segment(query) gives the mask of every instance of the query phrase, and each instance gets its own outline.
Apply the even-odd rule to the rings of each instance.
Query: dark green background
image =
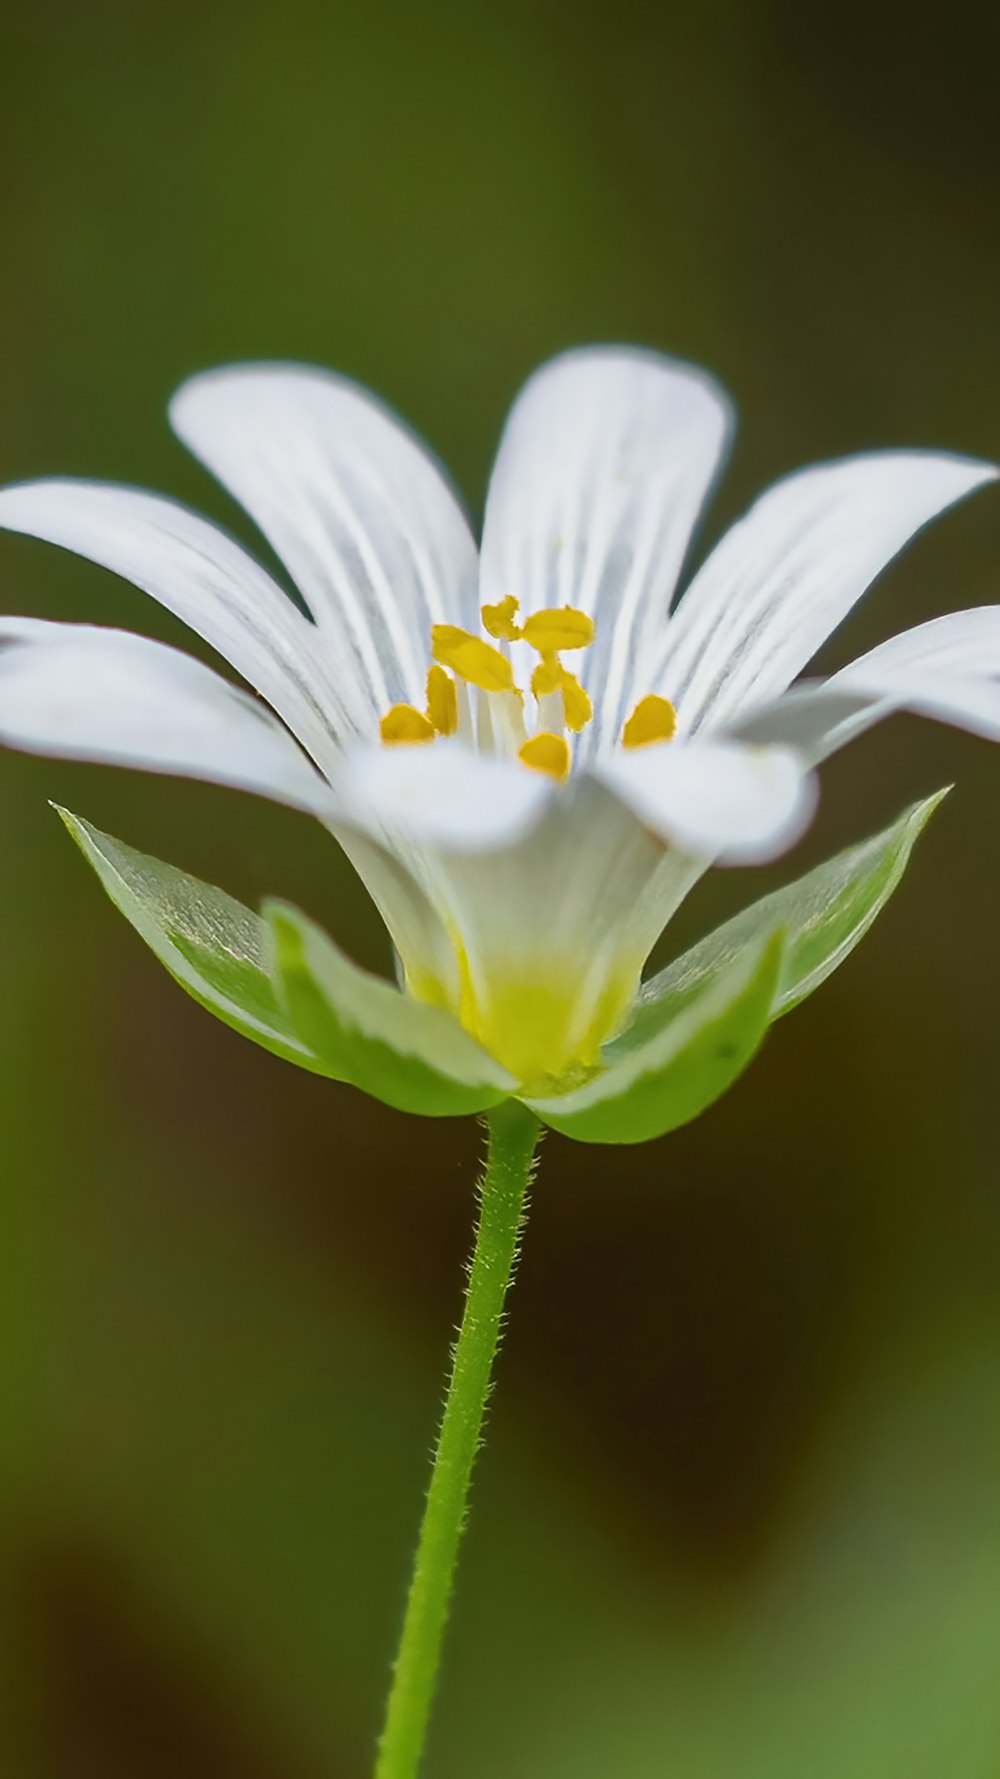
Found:
[[[166,431],[165,398],[195,368],[260,354],[327,362],[375,386],[444,454],[477,510],[505,405],[535,362],[573,341],[638,340],[708,363],[736,395],[743,428],[710,535],[771,478],[809,459],[882,444],[925,444],[1000,455],[997,9],[717,4],[282,4],[63,4],[12,10],[1,30],[0,476],[77,472],[162,487],[252,534]],[[786,873],[877,827],[917,794],[957,781],[888,917],[843,974],[774,1035],[749,1077],[703,1122],[658,1145],[620,1154],[548,1140],[456,1608],[428,1779],[983,1779],[1000,1772],[1000,1203],[997,1178],[1000,753],[968,738],[900,719],[829,768],[819,825]],[[367,963],[386,959],[378,923],[327,839],[305,820],[223,791],[8,756],[1,761],[0,1008],[3,1772],[28,1779],[358,1779],[365,1774],[396,1624],[468,1236],[476,1129],[405,1119],[257,1053],[185,1001],[107,904],[45,803],[48,797],[252,900],[269,891],[300,900]],[[1000,598],[1000,498],[990,490],[942,523],[887,574],[828,660],[946,608]],[[2,609],[131,625],[179,641],[180,627],[125,584],[39,546],[7,539],[0,550]],[[781,875],[720,875],[684,914],[685,937]]]

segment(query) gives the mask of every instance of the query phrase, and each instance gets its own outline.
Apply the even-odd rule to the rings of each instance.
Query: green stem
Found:
[[[415,1779],[424,1747],[475,1459],[481,1439],[492,1371],[502,1331],[504,1301],[515,1270],[539,1127],[537,1120],[522,1106],[510,1100],[490,1114],[487,1165],[479,1188],[480,1208],[463,1316],[456,1344],[404,1620],[375,1771],[375,1779]]]

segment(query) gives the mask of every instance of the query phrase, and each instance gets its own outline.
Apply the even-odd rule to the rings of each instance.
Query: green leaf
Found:
[[[779,928],[787,935],[784,958],[771,1018],[776,1018],[791,1010],[815,990],[845,960],[869,930],[899,884],[917,839],[946,794],[946,789],[912,806],[889,828],[827,861],[794,883],[770,894],[719,928],[644,985],[637,1000],[633,1021],[624,1033],[604,1049],[609,1063],[643,1044],[750,949]]]
[[[510,1097],[517,1083],[461,1026],[447,1010],[420,1002],[353,964],[319,927],[293,908],[274,902],[263,910],[271,925],[279,987],[292,1024],[303,1042],[346,1080],[397,1109],[438,1117],[483,1111]]]
[[[339,1080],[339,1074],[311,1051],[295,1033],[277,999],[267,964],[269,935],[266,924],[250,910],[219,889],[128,846],[57,806],[57,811],[99,877],[107,894],[183,989],[208,1011],[265,1049],[310,1070]]]
[[[636,1143],[656,1138],[692,1120],[722,1095],[752,1059],[767,1030],[782,963],[783,935],[779,932],[757,946],[745,949],[736,963],[693,995],[671,1021],[649,1034],[647,1041],[621,1053],[602,1073],[578,1090],[559,1098],[526,1102],[549,1126],[576,1140],[597,1143]]]

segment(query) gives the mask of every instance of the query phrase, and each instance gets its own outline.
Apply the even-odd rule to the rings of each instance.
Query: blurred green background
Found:
[[[743,425],[709,538],[768,480],[807,460],[889,443],[1000,453],[998,18],[996,8],[708,3],[284,4],[43,0],[0,25],[3,277],[0,281],[0,477],[68,471],[173,491],[250,538],[249,527],[167,433],[163,404],[183,375],[213,363],[265,355],[327,362],[374,386],[435,444],[478,511],[504,407],[535,362],[574,341],[637,340],[707,363],[734,392]],[[663,1143],[619,1154],[548,1139],[457,1602],[427,1779],[988,1779],[1000,1771],[1000,1198],[997,1174],[1000,753],[970,739],[900,719],[831,766],[818,826],[793,865],[718,877],[685,910],[672,942],[892,816],[914,796],[957,780],[891,912],[845,971],[773,1036],[755,1068],[707,1119]],[[298,899],[367,964],[387,962],[379,924],[328,839],[304,820],[225,791],[3,756],[0,900],[2,1774],[30,1779],[362,1779],[394,1641],[469,1232],[476,1127],[408,1120],[257,1053],[184,999],[113,911],[46,805],[49,797],[252,901],[269,891]],[[831,664],[938,610],[1000,598],[1000,500],[989,491],[941,523],[890,570],[827,657]],[[2,609],[129,625],[172,641],[190,640],[140,593],[56,552],[8,538],[0,549]]]

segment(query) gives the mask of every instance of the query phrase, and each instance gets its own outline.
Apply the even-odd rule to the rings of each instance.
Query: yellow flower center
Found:
[[[570,606],[543,609],[518,622],[519,602],[512,595],[480,609],[483,628],[492,641],[453,624],[434,624],[431,634],[432,663],[427,678],[425,712],[406,703],[394,704],[379,722],[383,743],[413,745],[455,735],[477,744],[484,751],[515,755],[525,766],[562,782],[571,774],[572,751],[564,731],[579,735],[594,718],[593,702],[577,675],[563,665],[561,654],[590,647],[596,637],[594,621],[586,612]],[[620,744],[629,749],[672,740],[678,723],[670,700],[654,694],[640,699],[623,727]],[[529,683],[537,708],[537,724],[530,734],[524,714],[525,695],[516,683],[511,655],[501,645],[524,642],[540,656]]]

